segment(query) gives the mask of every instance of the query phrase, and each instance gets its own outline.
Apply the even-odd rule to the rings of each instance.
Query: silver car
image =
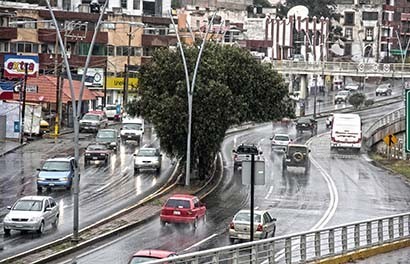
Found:
[[[136,173],[139,169],[146,168],[150,168],[155,169],[159,172],[161,168],[162,158],[162,154],[161,154],[159,149],[155,148],[141,148],[138,152],[134,154],[134,170]]]
[[[53,198],[48,196],[27,196],[18,200],[12,207],[8,205],[7,209],[11,211],[6,216],[3,221],[3,226],[5,235],[10,235],[11,230],[22,230],[35,231],[40,234],[44,232],[45,227],[50,224],[56,228],[59,220],[59,207]]]
[[[274,237],[276,229],[276,218],[273,218],[268,211],[264,210],[254,210],[254,240],[258,240],[267,238]],[[232,244],[236,239],[241,240],[250,240],[250,217],[251,213],[250,210],[240,210],[234,217],[232,221],[229,226],[229,239]]]
[[[287,150],[287,146],[292,142],[292,140],[288,134],[275,134],[274,136],[270,138],[271,140],[271,144],[272,150],[277,151],[285,151]]]

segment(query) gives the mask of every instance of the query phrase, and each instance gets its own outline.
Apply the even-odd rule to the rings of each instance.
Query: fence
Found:
[[[149,263],[188,263],[192,264],[221,263],[231,264],[254,263],[272,264],[277,263],[301,263],[352,252],[362,249],[410,238],[410,212],[386,217],[378,218],[316,230],[267,239],[254,242],[250,242],[186,254],[166,259],[148,262]]]

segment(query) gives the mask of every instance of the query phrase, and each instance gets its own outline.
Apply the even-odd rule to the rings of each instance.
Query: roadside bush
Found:
[[[374,100],[372,99],[369,99],[365,100],[364,104],[366,107],[370,106],[374,104]]]
[[[356,93],[352,95],[351,95],[348,100],[351,105],[356,109],[358,109],[365,101],[366,100],[366,96],[362,93]]]

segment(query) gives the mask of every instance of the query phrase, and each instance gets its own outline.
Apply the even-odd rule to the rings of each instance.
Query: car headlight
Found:
[[[58,179],[61,181],[67,181],[69,179],[67,177],[63,177]]]
[[[42,177],[38,177],[37,180],[40,181],[45,181],[46,179]]]
[[[36,216],[34,217],[29,218],[29,222],[36,222],[40,221],[41,217]]]
[[[11,217],[9,215],[6,215],[5,219],[4,217],[4,221],[11,221]]]

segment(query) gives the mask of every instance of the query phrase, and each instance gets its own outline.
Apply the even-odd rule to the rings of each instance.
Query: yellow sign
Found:
[[[395,144],[397,144],[398,140],[397,137],[391,134],[387,135],[385,138],[384,136],[383,142],[384,140],[385,144],[389,146],[389,147]]]
[[[124,78],[120,77],[107,77],[107,89],[116,90],[123,90],[124,88]],[[138,79],[136,78],[128,78],[128,88],[129,90],[133,90],[137,88],[138,84]]]

